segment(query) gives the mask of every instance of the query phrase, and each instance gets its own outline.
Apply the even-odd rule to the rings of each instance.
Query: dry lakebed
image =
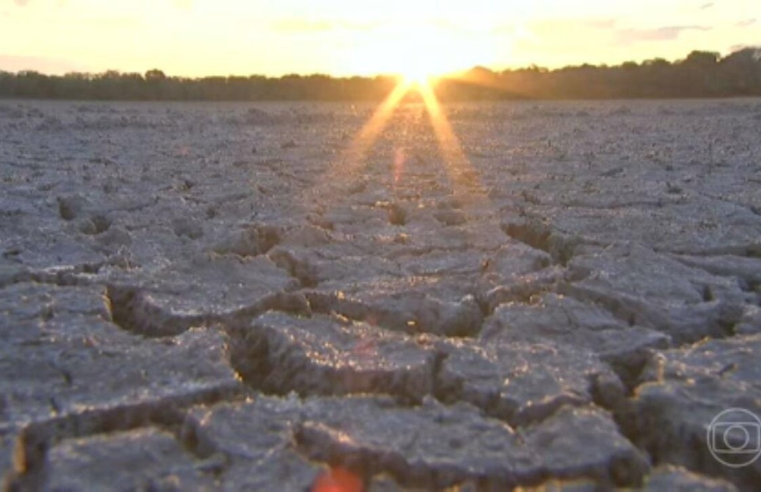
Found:
[[[446,105],[447,123],[432,124],[422,104],[402,104],[381,129],[373,105],[298,103],[120,103],[0,101],[0,476],[6,490],[512,490],[606,490],[619,487],[658,490],[758,490],[761,484],[756,421],[715,421],[726,409],[761,415],[761,99],[691,101],[528,102]],[[324,488],[334,474],[345,488]]]

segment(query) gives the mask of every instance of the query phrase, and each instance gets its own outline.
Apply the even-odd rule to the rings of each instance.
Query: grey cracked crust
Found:
[[[358,154],[352,140],[375,108],[326,104],[216,105],[1,102],[0,111],[0,473],[6,490],[309,490],[341,471],[363,490],[605,490],[619,486],[655,490],[756,490],[761,482],[761,460],[733,469],[715,459],[716,429],[708,426],[719,413],[734,406],[761,416],[761,194],[761,146],[756,135],[760,101],[468,105],[446,108],[466,158],[447,163],[421,106],[401,106],[372,149]],[[751,432],[742,452],[759,444]]]

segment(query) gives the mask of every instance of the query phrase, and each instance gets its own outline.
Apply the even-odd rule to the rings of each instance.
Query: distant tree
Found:
[[[588,64],[551,70],[533,65],[525,68],[495,72],[485,67],[478,67],[462,73],[458,78],[442,79],[436,86],[437,95],[443,100],[491,100],[525,98],[576,98],[761,96],[761,47],[746,47],[738,50],[722,58],[718,53],[707,51],[693,51],[684,59],[673,63],[658,57],[639,64],[633,61],[616,66],[596,66]],[[396,78],[387,76],[335,78],[322,74],[303,75],[291,74],[278,78],[256,75],[248,76],[208,77],[196,79],[168,76],[158,68],[143,73],[123,73],[113,70],[95,74],[74,72],[61,76],[49,76],[35,71],[7,72],[0,71],[0,97],[124,100],[335,100],[354,101],[383,99],[398,83]]]
[[[167,77],[163,71],[156,69],[151,69],[146,72],[144,77],[146,81],[153,82],[166,80]]]
[[[701,51],[692,51],[687,57],[684,61],[684,63],[690,65],[694,65],[704,67],[711,67],[717,64],[720,58],[720,54],[715,52]]]
[[[670,62],[662,58],[656,58],[654,59],[650,59],[643,62],[641,66],[657,69],[667,69],[671,66]]]
[[[738,95],[761,95],[761,48],[744,48],[733,53],[724,58],[720,63],[723,77],[727,91],[730,93]]]
[[[680,84],[684,94],[692,97],[707,96],[715,96],[722,95],[723,91],[718,69],[718,63],[720,56],[718,53],[705,51],[693,51],[676,67],[680,76]]]

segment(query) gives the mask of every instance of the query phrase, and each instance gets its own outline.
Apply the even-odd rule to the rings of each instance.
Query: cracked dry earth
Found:
[[[579,491],[635,486],[651,490],[754,490],[761,484],[761,460],[742,468],[725,467],[709,454],[707,428],[716,413],[737,406],[761,415],[761,141],[761,100],[685,102],[526,103],[450,106],[446,110],[465,159],[445,159],[422,105],[403,105],[364,155],[351,145],[374,108],[324,104],[126,104],[1,102],[0,115],[0,473],[7,490],[310,490],[331,468],[349,470],[366,490],[508,490],[515,487]]]

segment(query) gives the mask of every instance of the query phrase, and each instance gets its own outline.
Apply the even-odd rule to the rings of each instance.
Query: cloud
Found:
[[[615,27],[616,23],[616,19],[599,19],[597,20],[589,20],[584,22],[583,25],[594,29],[611,29]]]
[[[193,4],[193,0],[172,0],[173,5],[177,8],[184,10],[189,10],[191,9]]]
[[[0,71],[4,71],[16,72],[24,70],[34,70],[49,74],[62,74],[68,72],[88,71],[88,66],[65,59],[49,57],[23,56],[0,54]]]
[[[751,18],[753,19],[747,19],[736,23],[735,26],[738,27],[742,28],[749,27],[755,24],[756,24],[757,20],[756,18]]]
[[[711,2],[703,4],[699,7],[701,11],[702,10],[706,10],[711,8],[716,4],[712,2]]]
[[[668,26],[650,29],[624,29],[616,31],[617,40],[621,44],[630,44],[638,42],[661,41],[672,41],[678,39],[682,32],[687,31],[708,31],[712,29],[711,27],[695,25],[689,25],[685,26]]]
[[[30,0],[13,0],[13,3],[17,6],[22,7],[26,7],[30,5]],[[62,7],[67,6],[69,0],[57,0],[54,4],[58,7]]]
[[[286,33],[315,33],[337,31],[366,31],[375,29],[379,27],[381,23],[375,22],[356,22],[344,20],[330,20],[326,19],[320,20],[294,19],[284,19],[274,23],[273,26],[276,31]]]
[[[581,32],[587,33],[592,32],[600,33],[614,29],[617,23],[617,19],[607,18],[575,19],[566,19],[557,18],[553,19],[534,20],[525,24],[511,23],[501,24],[494,27],[491,31],[492,34],[501,35],[518,36],[522,38],[547,38],[568,37],[577,36]]]
[[[601,19],[550,19],[531,22],[528,27],[534,32],[544,34],[562,33],[566,32],[571,33],[577,32],[580,30],[606,30],[614,28],[617,20],[609,18]]]
[[[320,32],[329,31],[334,29],[334,23],[330,21],[320,20],[287,19],[287,20],[278,21],[274,25],[275,31],[293,33],[300,32]]]

